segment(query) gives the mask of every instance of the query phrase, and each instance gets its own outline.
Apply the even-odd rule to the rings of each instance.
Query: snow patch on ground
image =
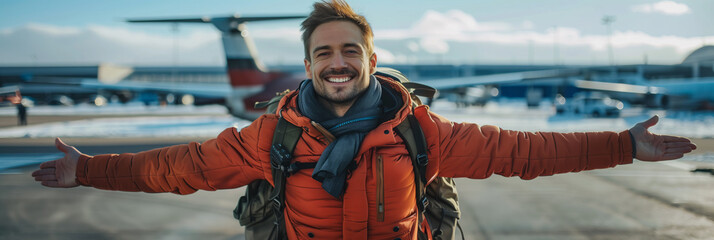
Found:
[[[226,110],[220,106],[165,106],[167,107],[135,105],[133,106],[111,106],[99,108],[91,106],[61,107],[34,107],[31,113],[37,115],[97,115],[105,117],[83,120],[50,123],[0,129],[0,138],[37,137],[97,137],[102,138],[125,137],[212,137],[229,127],[243,128],[251,122],[224,115]],[[543,104],[538,108],[527,108],[524,101],[512,100],[493,101],[482,107],[457,108],[454,104],[444,101],[436,101],[430,109],[454,122],[470,122],[482,125],[495,125],[503,129],[534,132],[541,131],[570,132],[595,131],[623,131],[655,114],[660,115],[660,122],[650,130],[656,133],[675,135],[697,138],[714,138],[714,112],[680,112],[650,111],[630,112],[619,118],[591,118],[580,115],[555,115],[551,105]],[[14,108],[10,109],[0,109],[0,115],[14,114]],[[123,117],[119,118],[112,117],[119,115],[148,115],[152,116]],[[191,114],[188,116],[165,116],[177,114]]]

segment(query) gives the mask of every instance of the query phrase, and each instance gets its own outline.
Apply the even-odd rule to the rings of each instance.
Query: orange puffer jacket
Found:
[[[382,81],[383,85],[400,91],[405,104],[395,118],[381,124],[366,135],[356,158],[357,167],[348,178],[345,192],[341,199],[336,199],[323,190],[320,183],[311,177],[312,169],[303,170],[287,178],[285,208],[286,227],[289,239],[416,239],[417,227],[417,211],[412,163],[402,139],[392,130],[412,112],[408,93],[402,86],[388,81]],[[482,179],[495,173],[506,176],[519,176],[524,179],[561,173],[609,167],[632,162],[632,147],[629,132],[556,133],[544,132],[531,133],[503,130],[493,126],[480,126],[470,123],[453,123],[429,111],[427,106],[419,106],[413,111],[425,133],[429,151],[428,180],[440,176]],[[83,185],[104,189],[189,194],[199,190],[210,190],[238,188],[258,179],[265,179],[272,182],[269,151],[278,117],[268,113],[242,129],[228,128],[216,138],[202,143],[191,143],[131,154],[111,154],[80,157],[77,174],[78,181]],[[283,117],[293,124],[303,128],[304,132],[293,153],[295,162],[316,162],[328,143],[325,137],[303,116],[296,110],[296,91],[281,99],[280,107]],[[384,211],[378,211],[379,201],[384,203]]]

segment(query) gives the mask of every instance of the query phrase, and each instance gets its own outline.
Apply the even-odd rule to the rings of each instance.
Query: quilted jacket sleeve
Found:
[[[77,180],[81,185],[110,190],[154,192],[172,192],[178,194],[189,194],[199,190],[211,190],[235,188],[248,184],[254,180],[266,178],[266,171],[270,173],[269,163],[262,163],[260,143],[268,140],[268,147],[270,139],[264,139],[266,135],[273,137],[271,133],[261,135],[262,129],[274,129],[275,121],[264,121],[266,117],[262,117],[239,131],[234,128],[227,128],[215,138],[201,144],[194,142],[183,145],[178,145],[136,153],[110,154],[80,157],[77,172]]]
[[[505,176],[518,176],[524,179],[532,179],[539,176],[546,176],[554,174],[613,167],[620,164],[627,164],[632,163],[632,144],[628,131],[618,132],[596,132],[574,133],[540,132],[524,132],[504,130],[494,126],[481,126],[471,123],[453,123],[446,119],[433,113],[421,115],[426,117],[419,118],[420,124],[432,126],[424,129],[430,149],[430,159],[438,159],[438,167],[431,171],[438,171],[438,176],[477,178],[475,179],[489,178],[493,173]]]

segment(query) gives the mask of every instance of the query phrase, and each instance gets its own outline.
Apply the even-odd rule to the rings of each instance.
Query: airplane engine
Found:
[[[97,94],[98,95],[94,95],[90,96],[89,101],[89,103],[99,107],[102,106],[106,105],[109,101],[107,98],[101,95]]]
[[[49,105],[62,106],[70,106],[74,105],[74,100],[71,98],[65,95],[53,95],[55,96],[51,96],[47,102]]]
[[[183,94],[179,100],[178,98],[180,104],[183,105],[192,105],[195,103],[195,99],[193,95],[189,94]]]
[[[644,99],[646,108],[647,107],[656,108],[668,108],[670,105],[669,97],[667,95],[661,94],[646,94]]]

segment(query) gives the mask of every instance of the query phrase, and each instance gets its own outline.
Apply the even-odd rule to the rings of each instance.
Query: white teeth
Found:
[[[331,82],[338,83],[340,83],[345,82],[350,80],[350,78],[348,77],[343,77],[339,78],[328,78],[327,80]]]

